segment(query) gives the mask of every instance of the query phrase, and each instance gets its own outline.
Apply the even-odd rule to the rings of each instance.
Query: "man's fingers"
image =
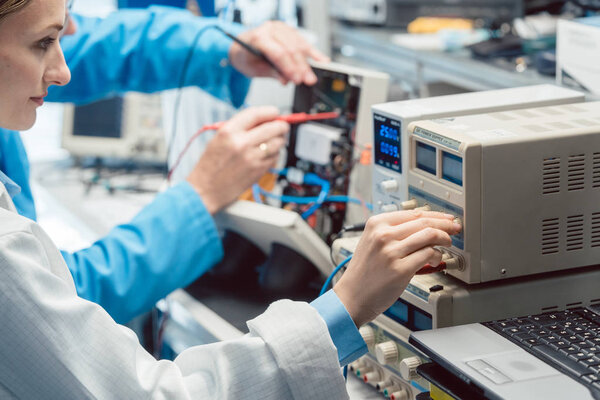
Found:
[[[243,110],[237,114],[224,124],[222,129],[233,132],[242,131],[246,131],[266,122],[272,121],[279,116],[279,111],[276,107],[268,106],[264,106],[262,107],[254,107]]]
[[[295,66],[295,62],[293,56],[293,52],[288,49],[285,44],[283,44],[270,35],[263,35],[257,45],[257,46],[270,61],[276,66],[280,73],[284,75],[283,78],[290,80],[297,84],[302,83],[302,76]]]

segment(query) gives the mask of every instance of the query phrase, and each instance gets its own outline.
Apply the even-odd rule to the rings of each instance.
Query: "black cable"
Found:
[[[342,237],[345,233],[350,232],[359,232],[364,231],[366,224],[367,223],[358,223],[360,224],[347,225],[342,227],[340,231],[334,236],[331,242],[330,251],[330,259],[333,265],[337,265],[333,257],[333,242],[338,239]]]
[[[178,91],[175,102],[171,136],[167,148],[167,163],[171,153],[176,136],[178,118],[177,117],[181,101],[182,89],[185,84],[190,64],[199,40],[201,36],[206,30],[216,28],[218,25],[207,25],[198,31],[192,42],[192,44],[185,59],[178,87],[177,86]]]

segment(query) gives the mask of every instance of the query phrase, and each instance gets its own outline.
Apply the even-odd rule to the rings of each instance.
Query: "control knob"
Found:
[[[417,367],[423,363],[419,357],[414,356],[412,357],[404,358],[400,363],[400,374],[405,381],[410,381],[416,379],[418,375],[416,371]]]
[[[380,188],[386,193],[392,193],[396,192],[399,188],[399,185],[397,180],[393,179],[389,179],[383,181],[379,183]]]
[[[367,345],[367,347],[371,347],[374,345],[375,341],[375,332],[373,328],[369,326],[364,326],[359,329],[359,332],[363,339]]]
[[[375,351],[376,357],[378,362],[385,365],[393,364],[398,361],[398,349],[396,343],[392,341],[386,341],[375,346]]]
[[[401,205],[403,210],[408,210],[415,209],[418,205],[418,203],[416,199],[413,199],[402,202]]]

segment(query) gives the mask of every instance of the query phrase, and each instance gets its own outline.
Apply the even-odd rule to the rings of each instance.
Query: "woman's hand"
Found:
[[[415,273],[426,264],[437,266],[441,261],[442,254],[433,246],[451,246],[451,235],[458,233],[462,226],[454,222],[454,216],[436,212],[412,211],[399,211],[377,215],[370,218],[346,271],[333,289],[358,327],[370,321],[387,309],[398,299]]]
[[[186,180],[194,187],[201,197],[208,211],[213,215],[232,202],[271,168],[275,166],[281,148],[286,144],[286,135],[289,130],[289,126],[286,122],[275,120],[279,113],[275,107],[256,107],[243,110],[231,119],[220,128],[207,146],[205,151]]]

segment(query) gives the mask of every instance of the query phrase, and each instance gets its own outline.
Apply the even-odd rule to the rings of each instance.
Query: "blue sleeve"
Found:
[[[118,322],[123,323],[143,312],[150,310],[157,301],[176,289],[187,286],[223,258],[223,250],[220,238],[213,220],[195,191],[188,183],[184,182],[157,196],[155,200],[141,211],[130,223],[118,226],[106,236],[89,247],[71,254],[62,252],[74,279],[79,296],[99,304]]]
[[[62,87],[54,86],[49,89],[48,101],[85,103],[128,91],[152,92],[179,87],[186,59],[192,54],[185,81],[184,86],[197,86],[216,97],[230,102],[237,107],[242,105],[248,90],[250,80],[229,65],[228,56],[231,40],[211,26],[220,25],[233,34],[238,34],[243,28],[239,25],[222,22],[215,18],[197,17],[185,10],[169,7],[154,6],[147,9],[125,9],[117,11],[104,18],[93,18],[73,15],[78,28],[76,34],[63,38],[61,42],[67,63],[71,70],[72,80],[68,85]]]
[[[29,181],[30,172],[30,168],[24,145],[19,132],[7,130],[0,127],[0,170],[19,186],[21,187],[21,191],[12,199],[20,215],[24,216],[32,220],[36,221],[36,211]]]
[[[338,351],[338,358],[342,367],[355,360],[366,353],[368,349],[357,328],[343,304],[332,289],[316,299],[311,304],[319,313],[326,323],[332,340]]]

